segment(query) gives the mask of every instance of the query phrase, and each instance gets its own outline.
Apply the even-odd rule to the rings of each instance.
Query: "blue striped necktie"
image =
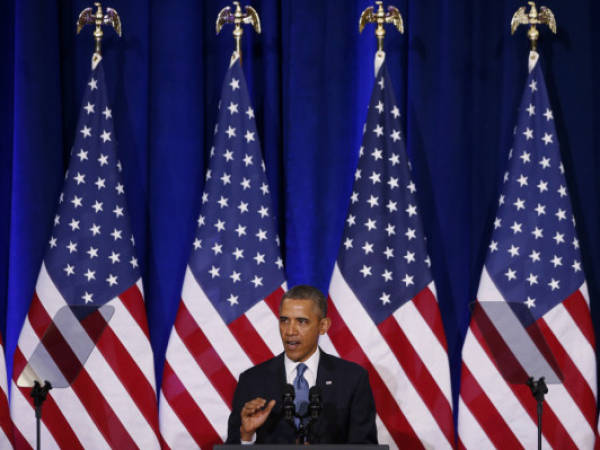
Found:
[[[307,381],[303,375],[307,368],[306,364],[300,363],[297,367],[297,373],[296,377],[294,381],[295,395],[295,401],[296,411],[299,415],[303,415],[307,412],[308,408],[308,402],[309,386]],[[296,425],[299,425],[299,419],[295,418]]]

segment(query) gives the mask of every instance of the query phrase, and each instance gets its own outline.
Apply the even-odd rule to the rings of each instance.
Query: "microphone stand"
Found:
[[[37,450],[41,450],[41,426],[42,406],[47,397],[47,393],[53,388],[50,382],[46,380],[43,386],[36,380],[32,389],[30,395],[33,399],[35,412],[36,422],[36,446]]]
[[[533,377],[529,377],[526,384],[529,386],[532,393],[537,402],[538,433],[538,450],[541,450],[542,446],[542,421],[543,405],[544,397],[548,390],[544,377],[540,377],[537,381]]]

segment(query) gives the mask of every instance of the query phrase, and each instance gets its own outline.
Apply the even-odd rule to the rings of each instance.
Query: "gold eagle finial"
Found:
[[[539,37],[539,32],[536,26],[542,24],[546,24],[555,35],[557,31],[556,22],[553,12],[549,8],[542,6],[537,10],[535,2],[529,0],[528,4],[532,7],[527,15],[525,6],[519,8],[514,14],[511,21],[511,34],[514,34],[519,25],[530,25],[530,27],[527,34],[531,42],[531,49],[535,51],[537,46],[537,41]]]
[[[388,6],[387,13],[384,10],[382,1],[376,1],[378,8],[376,14],[372,6],[366,8],[361,14],[359,21],[359,32],[361,34],[366,24],[371,23],[376,23],[377,25],[375,32],[378,42],[378,51],[383,51],[383,42],[385,35],[385,30],[383,26],[386,23],[394,25],[400,33],[404,33],[404,26],[402,17],[398,9],[393,6]]]
[[[83,27],[88,24],[91,24],[96,26],[93,33],[95,40],[95,53],[94,57],[101,55],[101,40],[103,36],[102,26],[107,25],[112,26],[120,38],[122,34],[122,31],[120,18],[116,10],[110,8],[106,8],[106,14],[103,13],[101,4],[95,1],[94,6],[98,8],[94,14],[92,7],[85,8],[79,15],[77,22],[77,34],[79,34]]]
[[[242,24],[247,24],[252,25],[257,33],[261,34],[261,28],[260,19],[255,9],[250,5],[245,6],[245,13],[243,13],[239,1],[234,1],[235,10],[232,14],[230,6],[224,7],[218,14],[216,22],[216,34],[219,34],[223,26],[229,23],[234,24],[233,34],[236,45],[235,54],[241,59],[241,39],[243,32]]]

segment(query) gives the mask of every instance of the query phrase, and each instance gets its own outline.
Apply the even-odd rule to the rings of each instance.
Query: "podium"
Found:
[[[340,449],[349,450],[389,450],[389,445],[345,444],[316,444],[314,445],[310,445],[311,450],[342,450]],[[307,445],[285,444],[255,444],[250,447],[254,450],[278,450],[301,449],[306,450]],[[239,450],[242,446],[239,444],[234,445],[232,444],[215,445],[213,450]]]

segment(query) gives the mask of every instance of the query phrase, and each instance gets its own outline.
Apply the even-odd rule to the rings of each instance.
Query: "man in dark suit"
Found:
[[[327,332],[332,321],[326,316],[327,308],[326,298],[318,289],[305,285],[300,285],[291,289],[284,295],[280,304],[280,332],[285,352],[242,373],[234,395],[232,411],[229,418],[227,443],[294,443],[298,440],[295,427],[285,419],[281,400],[287,383],[292,384],[296,392],[296,411],[305,412],[308,405],[308,389],[315,385],[320,389],[322,409],[318,420],[311,428],[308,442],[330,444],[357,443],[376,444],[375,406],[366,371],[358,365],[327,354],[318,348],[318,337]]]

